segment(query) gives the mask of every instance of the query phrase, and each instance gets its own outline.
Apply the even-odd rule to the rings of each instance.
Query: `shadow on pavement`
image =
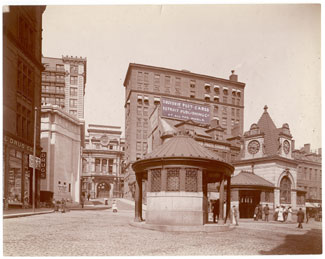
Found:
[[[258,252],[262,255],[283,255],[306,254],[322,254],[322,229],[312,229],[304,234],[286,235],[285,240],[282,244],[269,251],[262,250]]]

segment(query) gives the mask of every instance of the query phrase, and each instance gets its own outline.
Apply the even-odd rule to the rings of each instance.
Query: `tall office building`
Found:
[[[84,98],[86,83],[86,76],[87,72],[86,67],[87,62],[86,58],[67,56],[62,56],[62,58],[43,57],[42,62],[45,68],[42,74],[42,104],[50,104],[57,105],[72,115],[78,118],[84,118]]]
[[[156,107],[164,102],[165,108],[161,109],[160,117],[174,117],[170,122],[175,125],[181,121],[188,120],[188,116],[180,115],[173,105],[185,105],[189,104],[192,107],[203,107],[204,111],[204,119],[198,118],[197,122],[204,124],[210,124],[212,120],[217,125],[223,128],[225,133],[225,139],[243,133],[244,97],[244,92],[245,84],[239,81],[233,70],[228,80],[211,76],[198,74],[185,70],[175,70],[171,69],[131,63],[128,68],[124,83],[125,91],[125,131],[126,143],[125,160],[126,158],[124,195],[130,199],[132,196],[132,187],[135,181],[135,177],[131,166],[133,162],[142,157],[148,151],[149,117]]]
[[[34,123],[36,119],[36,155],[39,159],[41,153],[40,140],[40,118],[41,98],[40,94],[41,82],[41,72],[43,68],[41,61],[42,49],[42,16],[46,6],[3,6],[3,163],[3,197],[5,208],[9,206],[14,206],[27,207],[32,205],[32,190],[33,175],[30,160],[33,155],[34,131]],[[37,167],[35,180],[36,190],[36,203],[39,202],[39,168]],[[38,108],[38,112],[35,119],[34,108]]]

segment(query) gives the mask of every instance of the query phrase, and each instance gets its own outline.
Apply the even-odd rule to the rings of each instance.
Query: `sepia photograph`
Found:
[[[142,256],[292,256],[301,255],[319,257],[323,254],[322,223],[322,93],[321,46],[322,22],[320,2],[248,3],[237,1],[136,1],[7,1],[2,2],[2,146],[2,255],[7,257]]]

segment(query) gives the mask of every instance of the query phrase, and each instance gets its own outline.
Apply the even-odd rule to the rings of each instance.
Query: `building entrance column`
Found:
[[[227,221],[228,218],[231,223],[230,213],[231,207],[231,176],[228,176],[227,179],[227,189],[226,206],[226,213],[225,224]]]
[[[224,216],[224,176],[222,173],[220,181],[219,198],[219,218],[223,220],[225,223]]]
[[[143,221],[142,216],[142,174],[140,173],[136,173],[135,194],[135,217],[134,221],[136,222],[140,222]]]

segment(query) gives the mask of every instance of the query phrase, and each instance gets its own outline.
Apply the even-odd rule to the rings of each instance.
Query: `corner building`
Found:
[[[244,98],[244,92],[245,84],[239,81],[233,70],[228,80],[211,76],[198,74],[185,70],[177,70],[138,64],[130,63],[127,72],[124,83],[125,91],[125,130],[126,144],[125,157],[126,161],[125,174],[125,182],[124,195],[128,198],[134,198],[135,175],[132,169],[132,165],[137,159],[141,159],[147,153],[148,147],[149,121],[149,117],[156,107],[160,103],[162,98],[166,98],[209,106],[209,121],[215,120],[225,131],[226,138],[233,136],[232,131],[236,126],[238,134],[242,134],[243,128]],[[179,123],[183,119],[175,119],[174,124]]]
[[[28,160],[33,157],[34,129],[34,124],[36,119],[36,157],[39,158],[41,153],[40,138],[41,78],[41,74],[43,67],[41,62],[42,50],[42,16],[46,6],[3,6],[3,199],[5,209],[12,206],[19,207],[27,207],[32,206],[32,194],[33,170]],[[40,184],[39,178],[40,170],[38,166],[35,174],[36,192],[36,206],[39,204]],[[35,118],[35,108],[37,108],[38,112]]]

